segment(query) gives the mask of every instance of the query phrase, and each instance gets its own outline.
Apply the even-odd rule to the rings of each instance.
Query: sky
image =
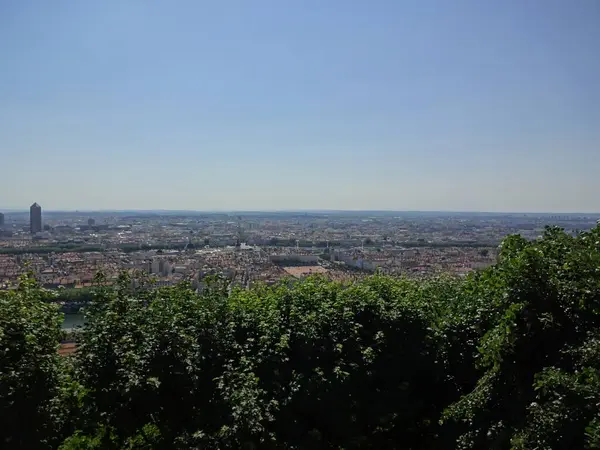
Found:
[[[600,212],[600,3],[596,0],[413,0],[210,0],[101,0],[0,0],[0,208],[25,209],[35,201],[45,209],[291,210],[296,209]]]

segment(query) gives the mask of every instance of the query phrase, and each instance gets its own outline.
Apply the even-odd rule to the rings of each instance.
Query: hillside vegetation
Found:
[[[62,317],[50,300],[52,294],[37,287],[32,279],[24,278],[16,292],[0,292],[0,448],[5,449],[488,449],[600,449],[600,227],[573,237],[559,229],[548,228],[543,238],[532,243],[513,235],[503,242],[497,265],[461,280],[446,278],[417,281],[376,276],[347,285],[318,279],[231,292],[216,278],[200,296],[187,286],[133,292],[125,275],[115,288],[97,288],[87,313],[88,324],[78,337],[79,347],[74,357],[60,357],[57,352]]]

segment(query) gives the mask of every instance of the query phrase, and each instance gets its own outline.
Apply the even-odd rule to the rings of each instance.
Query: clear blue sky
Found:
[[[413,0],[311,0],[293,1],[271,0],[128,0],[68,1],[0,0],[0,208],[26,208],[36,200],[46,209],[363,209],[518,211],[600,211],[600,2],[596,0]]]

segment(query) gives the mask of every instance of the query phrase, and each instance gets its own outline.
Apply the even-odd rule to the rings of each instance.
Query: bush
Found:
[[[53,448],[61,438],[68,415],[66,411],[67,392],[69,389],[68,366],[57,354],[58,343],[62,335],[61,328],[62,319],[56,306],[48,302],[49,292],[39,288],[31,277],[21,277],[18,290],[12,291],[0,291],[0,440],[2,449],[32,449]]]

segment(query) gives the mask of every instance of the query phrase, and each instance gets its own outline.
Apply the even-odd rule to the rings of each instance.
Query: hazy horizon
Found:
[[[236,209],[228,210],[224,209],[202,210],[180,209],[59,209],[47,210],[42,207],[43,213],[88,213],[92,214],[109,213],[180,213],[203,214],[222,214],[226,213],[237,214],[280,213],[284,214],[297,213],[314,213],[318,214],[337,213],[383,213],[390,214],[394,213],[405,214],[469,214],[480,215],[484,214],[499,215],[505,214],[558,215],[600,215],[600,211],[497,211],[441,210],[403,210],[381,209],[272,209],[252,210]],[[29,213],[29,209],[7,208],[0,207],[0,213]]]
[[[35,201],[48,210],[190,210],[194,211],[339,210],[538,212],[557,211],[590,214],[600,210],[600,2],[549,0],[482,2],[475,0],[444,0],[352,2],[308,0],[300,4],[273,0],[208,2],[164,1],[50,2],[27,0],[0,3],[0,174],[4,183],[0,202],[11,209],[26,209]]]

